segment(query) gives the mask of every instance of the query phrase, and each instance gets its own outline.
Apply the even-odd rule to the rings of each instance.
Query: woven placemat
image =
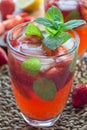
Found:
[[[36,128],[34,128],[28,125],[23,119],[20,114],[20,111],[17,106],[15,102],[15,100],[11,89],[11,85],[9,76],[9,72],[8,65],[7,65],[0,68],[0,130],[39,130]],[[68,101],[64,110],[60,118],[52,127],[48,128],[40,129],[41,130],[87,130],[87,105],[81,108],[77,108],[79,109],[73,107],[72,104],[71,95],[72,97],[72,91],[71,89],[71,93],[69,97]],[[83,78],[87,78],[87,57],[85,56],[81,62],[76,66],[76,71],[73,86],[77,84],[82,82]]]

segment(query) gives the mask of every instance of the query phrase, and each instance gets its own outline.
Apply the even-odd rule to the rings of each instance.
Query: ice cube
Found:
[[[64,11],[65,9],[65,11],[69,10],[73,10],[76,9],[78,4],[76,0],[66,0],[68,1],[63,0],[59,0],[58,3],[59,8]]]
[[[28,55],[42,55],[43,54],[42,51],[41,46],[34,45],[28,44],[21,44],[20,48],[20,52],[21,52]]]
[[[41,64],[41,71],[42,71],[49,69],[54,63],[55,65],[55,62],[53,58],[42,58],[41,60],[40,58]]]

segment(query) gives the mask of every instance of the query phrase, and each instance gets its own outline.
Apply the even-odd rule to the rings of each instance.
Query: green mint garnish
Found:
[[[70,12],[66,18],[66,22],[67,21],[74,19],[81,19],[81,16],[79,11],[75,10],[74,10]]]
[[[35,57],[33,57],[29,58],[29,59],[24,61],[23,63],[22,61],[22,66],[21,64],[22,69],[28,72],[30,76],[36,76],[40,71],[41,65],[39,59]]]
[[[38,18],[34,21],[45,26],[53,29],[57,29],[58,25],[58,24],[61,22],[57,23],[45,17],[41,18]]]
[[[31,23],[29,23],[26,28],[26,34],[27,36],[36,35],[40,37],[43,37],[42,33],[39,28],[35,25]]]
[[[77,27],[81,25],[81,24],[85,24],[84,20],[71,20],[65,23],[60,25],[60,28],[63,30],[69,30]]]
[[[57,34],[57,30],[49,28],[50,27],[45,27],[45,29],[46,33],[52,36],[53,36]]]
[[[48,48],[52,48],[50,49],[54,50],[65,42],[70,38],[71,38],[71,35],[70,34],[66,32],[62,32],[59,36],[58,34],[54,36],[54,37],[50,35],[51,36],[46,37],[43,41],[48,47]]]
[[[44,100],[49,101],[49,100],[53,100],[55,97],[57,90],[55,85],[53,81],[49,79],[42,77],[44,78],[40,78],[34,82],[33,87],[34,90],[37,95]]]
[[[55,21],[62,22],[63,24],[64,21],[63,16],[60,10],[54,6],[51,7],[51,9],[50,7],[46,13],[46,18],[53,20],[51,21]]]
[[[65,43],[66,41],[72,37],[71,34],[64,32],[66,31],[77,27],[81,25],[86,23],[86,21],[84,20],[75,20],[75,19],[64,23],[64,21],[62,13],[57,7],[53,6],[51,8],[50,7],[46,13],[46,16],[44,17],[37,18],[34,20],[35,22],[40,24],[44,26],[45,30],[45,31],[47,35],[44,38],[41,32],[38,27],[37,27],[34,25],[30,23],[27,28],[26,30],[26,34],[27,36],[31,35],[35,35],[39,36],[43,38],[43,44],[45,44],[49,49],[54,50],[58,47]]]

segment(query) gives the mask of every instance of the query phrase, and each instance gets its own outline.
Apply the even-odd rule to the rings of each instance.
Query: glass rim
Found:
[[[12,36],[12,32],[19,28],[23,26],[25,27],[25,25],[26,25],[33,22],[34,21],[30,22],[26,22],[18,25],[14,27],[9,31],[8,30],[7,39],[6,38],[8,47],[9,48],[14,52],[18,54],[26,57],[27,56],[35,57],[34,55],[21,52],[17,50],[13,47],[12,46],[10,43],[9,37],[10,37],[11,34]],[[40,58],[46,58],[59,57],[71,54],[75,51],[73,50],[77,50],[75,49],[78,48],[80,40],[79,36],[77,32],[75,30],[71,29],[71,30],[74,34],[75,35],[75,39],[73,47],[70,49],[68,49],[68,52],[63,53],[65,54],[51,56],[47,56],[43,55],[44,56],[40,55],[42,56],[39,55],[36,55],[36,57]]]

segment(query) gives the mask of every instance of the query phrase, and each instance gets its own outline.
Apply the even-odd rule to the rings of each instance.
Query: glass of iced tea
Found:
[[[44,30],[40,24],[36,23],[38,21],[41,23],[41,17],[40,20],[36,20],[37,21],[35,22],[22,24],[14,28],[9,32],[7,37],[8,47],[8,51],[9,65],[11,80],[12,86],[16,101],[18,105],[23,117],[26,122],[32,126],[37,127],[45,127],[52,126],[58,119],[63,110],[68,99],[73,80],[74,72],[75,72],[76,60],[78,50],[79,42],[79,37],[76,32],[72,30],[67,32],[67,31],[63,32],[63,31],[55,30],[54,30],[52,25],[52,28],[46,28],[45,26],[46,32]],[[62,21],[62,17],[61,13],[57,10],[60,14],[61,18],[60,20]],[[53,35],[56,31],[57,31],[57,35]],[[53,7],[54,11],[55,10],[58,9]],[[51,33],[49,35],[49,29]],[[42,33],[40,30],[41,27]],[[51,24],[47,24],[48,26]]]
[[[49,10],[47,9],[54,5],[55,6],[59,8],[60,8],[61,12],[62,11],[64,18],[65,21],[68,21],[74,19],[83,19],[87,21],[87,0],[45,0],[45,11]],[[82,58],[84,54],[87,49],[87,37],[86,39],[87,35],[87,24],[83,25],[82,25],[76,28],[75,27],[75,31],[79,34],[80,40],[80,42],[78,54],[79,54],[78,59]]]

